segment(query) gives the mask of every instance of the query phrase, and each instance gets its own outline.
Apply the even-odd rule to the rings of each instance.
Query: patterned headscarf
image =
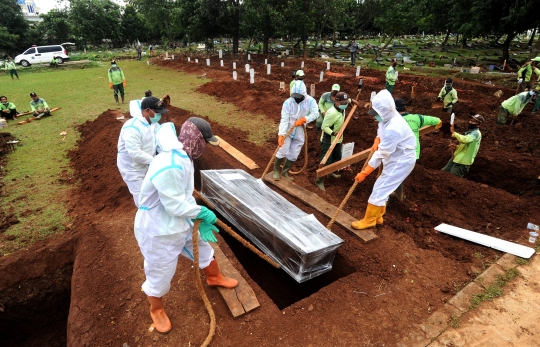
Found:
[[[184,150],[189,156],[193,160],[198,159],[203,153],[206,147],[206,142],[203,136],[197,127],[192,123],[187,121],[182,125],[178,139],[184,146]]]

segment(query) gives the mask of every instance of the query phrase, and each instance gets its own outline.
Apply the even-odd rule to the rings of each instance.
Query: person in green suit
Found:
[[[443,171],[451,173],[459,177],[464,177],[468,172],[479,150],[482,136],[479,127],[484,121],[483,116],[478,114],[469,116],[470,118],[467,131],[462,135],[454,131],[454,125],[451,125],[450,130],[453,138],[457,139],[459,143],[456,148],[451,159],[448,162],[445,167],[442,168]]]

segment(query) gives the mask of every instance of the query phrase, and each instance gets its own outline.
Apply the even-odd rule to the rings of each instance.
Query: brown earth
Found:
[[[205,288],[216,314],[218,327],[212,346],[393,346],[405,336],[412,325],[422,322],[502,253],[434,232],[433,227],[444,222],[527,245],[526,222],[540,223],[540,195],[536,184],[540,150],[538,135],[540,117],[529,115],[530,105],[519,119],[519,126],[497,126],[494,121],[500,100],[492,95],[499,88],[466,81],[454,81],[459,93],[456,130],[463,133],[469,112],[481,113],[486,118],[481,149],[467,180],[439,171],[450,157],[447,147],[451,140],[447,128],[422,138],[422,157],[405,184],[406,201],[389,203],[385,226],[377,229],[378,240],[365,244],[335,224],[331,230],[346,241],[336,256],[333,271],[299,285],[284,272],[272,268],[225,234],[218,238],[221,248],[255,291],[261,307],[244,317],[233,319],[217,291]],[[121,125],[114,111],[106,111],[94,121],[80,127],[82,139],[70,156],[79,184],[73,188],[69,212],[76,220],[69,234],[0,260],[3,278],[0,282],[0,340],[7,340],[7,346],[84,346],[158,346],[199,345],[207,334],[208,320],[203,304],[196,291],[189,260],[180,260],[170,293],[164,299],[175,330],[165,336],[146,331],[151,323],[145,296],[139,289],[144,279],[142,259],[132,231],[135,208],[131,197],[116,168],[116,143]],[[158,61],[160,65],[210,77],[214,80],[198,89],[250,112],[261,113],[278,123],[281,105],[288,92],[279,93],[279,80],[289,84],[292,65],[300,67],[300,60],[287,59],[283,69],[273,65],[273,74],[268,78],[262,56],[255,56],[256,84],[251,86],[238,61],[239,81],[232,81],[229,58],[224,67],[207,67],[184,61]],[[319,192],[314,183],[321,145],[313,129],[308,129],[309,169],[296,177],[295,183],[318,194],[337,207],[346,194],[359,167],[343,170],[341,179],[326,179],[327,192]],[[443,83],[442,79],[402,75],[394,96],[406,98],[410,111],[438,116],[447,122],[450,115],[432,112],[431,105]],[[217,134],[258,163],[261,168],[250,173],[259,178],[276,145],[274,140],[259,148],[245,141],[246,132],[221,126],[209,120]],[[332,72],[349,76],[317,82],[325,63],[306,60],[306,84],[315,83],[318,97],[334,83],[339,83],[345,91],[355,94],[357,81],[351,68],[332,65]],[[361,107],[358,119],[352,121],[345,132],[345,141],[355,141],[355,152],[369,147],[376,133],[376,124]],[[209,148],[195,164],[197,169],[246,168],[219,148]],[[361,219],[375,179],[374,174],[358,187],[344,209],[350,214]],[[384,84],[383,72],[363,70],[364,85],[360,99],[366,101],[371,91],[380,89]],[[328,219],[301,201],[282,193],[289,200],[325,224]],[[170,119],[178,125],[194,114],[171,106]],[[416,98],[410,98],[411,87],[416,83]],[[512,90],[503,89],[505,98],[513,94]]]

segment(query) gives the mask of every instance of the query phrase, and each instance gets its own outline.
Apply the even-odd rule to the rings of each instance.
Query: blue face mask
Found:
[[[382,122],[382,119],[380,115],[376,115],[378,116],[374,116],[375,118],[378,122]]]
[[[114,68],[116,68],[118,66],[115,64],[110,65]]]
[[[150,121],[152,122],[150,123],[158,123],[161,119],[161,114],[159,113],[154,113],[154,117],[149,117]]]
[[[342,110],[345,110],[346,109],[348,105],[346,104],[344,105],[338,105],[338,108]]]

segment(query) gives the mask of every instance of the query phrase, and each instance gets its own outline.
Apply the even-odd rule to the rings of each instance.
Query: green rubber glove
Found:
[[[201,220],[210,224],[214,224],[217,222],[217,218],[215,214],[205,206],[201,206],[201,210],[199,214],[197,215],[196,219],[201,219]]]
[[[217,241],[216,237],[214,236],[213,232],[219,232],[218,228],[215,225],[202,221],[199,226],[199,232],[200,234],[202,239],[207,242],[211,242],[216,243]]]

